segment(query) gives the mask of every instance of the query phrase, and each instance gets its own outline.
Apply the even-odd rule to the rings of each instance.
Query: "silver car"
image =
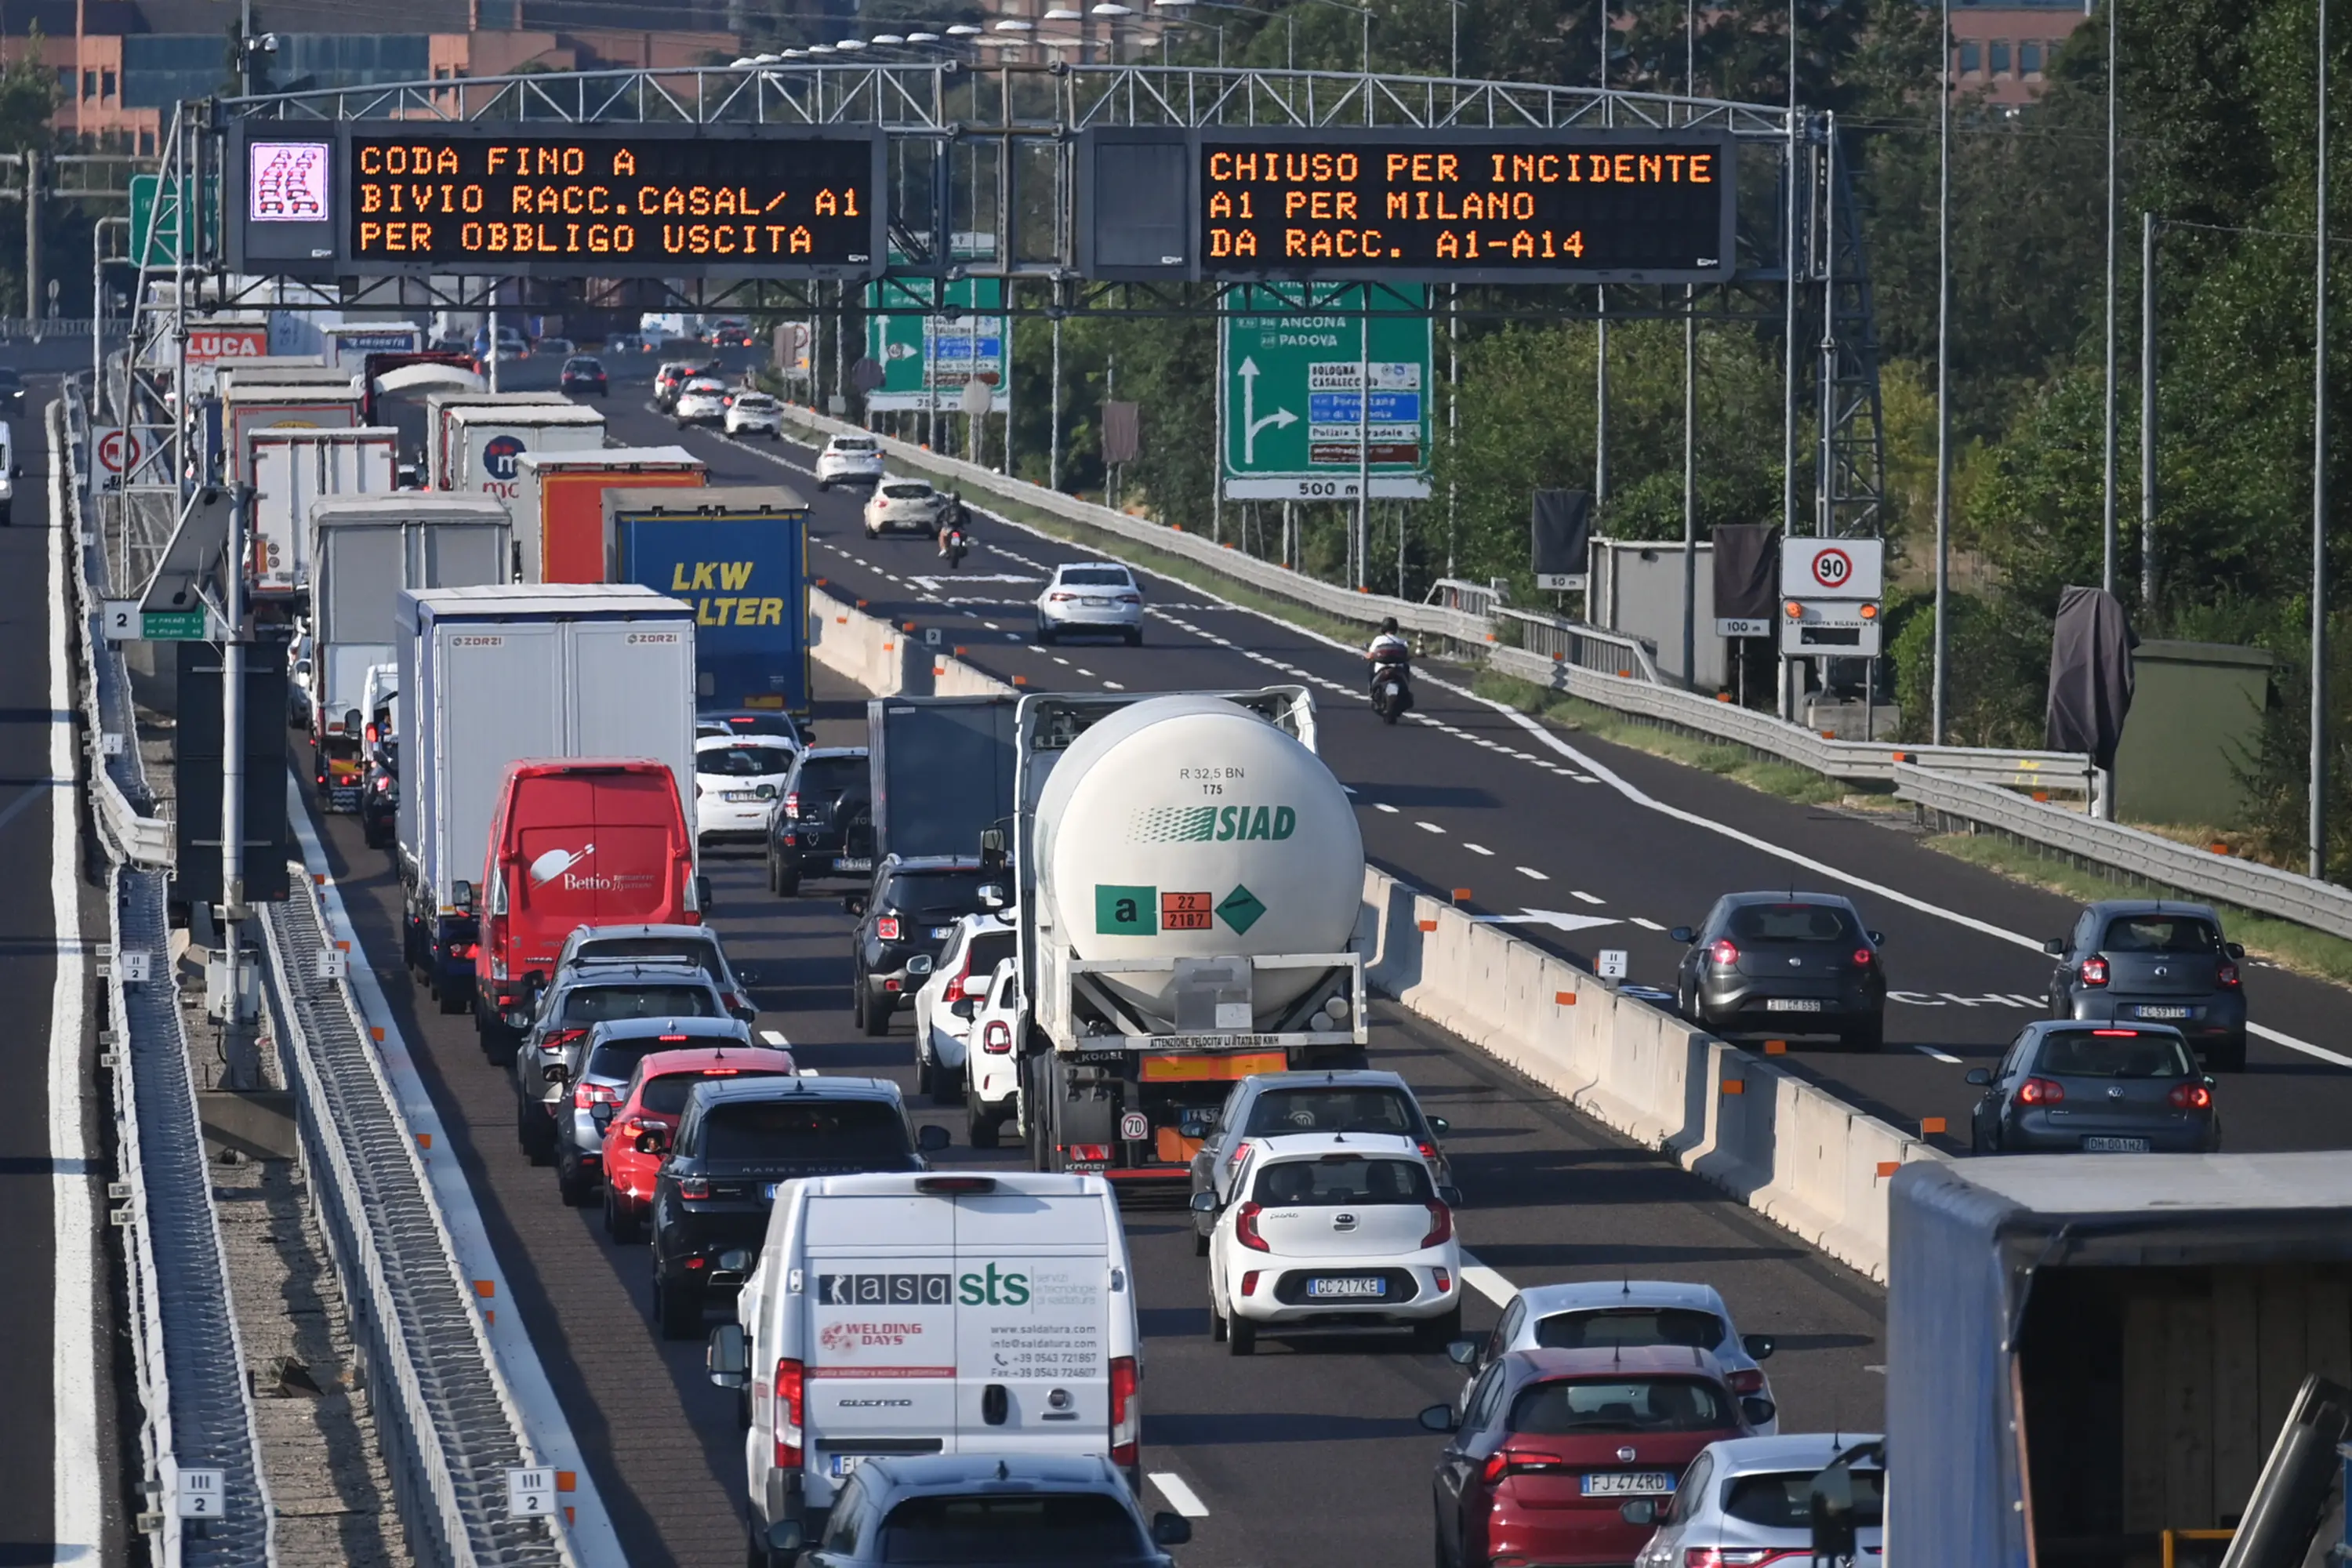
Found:
[[[827,491],[836,483],[877,483],[883,478],[884,459],[876,438],[870,436],[835,435],[828,440],[816,458],[815,473],[819,489]]]
[[[1710,1285],[1685,1282],[1624,1279],[1576,1282],[1522,1289],[1505,1309],[1495,1328],[1484,1338],[1457,1340],[1447,1347],[1448,1357],[1466,1370],[1463,1398],[1484,1368],[1509,1352],[1542,1348],[1567,1349],[1677,1345],[1708,1351],[1723,1372],[1734,1395],[1773,1398],[1769,1383],[1759,1363],[1771,1356],[1776,1345],[1769,1334],[1739,1335],[1721,1295]],[[1768,1435],[1777,1430],[1777,1421],[1768,1421],[1757,1429]]]
[[[1143,640],[1141,589],[1126,566],[1113,563],[1093,562],[1060,565],[1036,601],[1037,639],[1049,645],[1068,633],[1110,634],[1120,636],[1130,646],[1139,646]]]
[[[1635,1560],[1636,1568],[1681,1568],[1685,1563],[1755,1563],[1811,1562],[1810,1489],[1813,1478],[1843,1453],[1881,1441],[1874,1434],[1840,1433],[1732,1438],[1711,1444],[1697,1455],[1685,1472],[1655,1533]],[[1883,1555],[1883,1470],[1854,1462],[1851,1468],[1857,1523],[1854,1562],[1865,1568]],[[1659,1505],[1646,1500],[1620,1510],[1632,1522],[1642,1522],[1636,1510],[1654,1510]]]
[[[865,532],[871,540],[896,530],[936,535],[947,499],[926,480],[891,477],[879,482],[865,506],[863,521]]]
[[[615,1106],[625,1100],[635,1070],[644,1058],[660,1051],[739,1045],[750,1049],[754,1045],[748,1026],[737,1019],[697,1016],[647,1017],[603,1022],[569,1044],[564,1052],[562,1088],[571,1101],[568,1116],[559,1104],[556,1163],[560,1195],[568,1206],[585,1206],[597,1194],[601,1181],[604,1132],[594,1115],[596,1106]]]

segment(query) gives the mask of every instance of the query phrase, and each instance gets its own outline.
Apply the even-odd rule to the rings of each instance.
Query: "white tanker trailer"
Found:
[[[1315,750],[1315,707],[1303,687],[1133,699],[1044,693],[1021,699],[1016,724],[1014,864],[1022,975],[1030,1019],[1019,1116],[1040,1169],[1181,1180],[1233,1081],[1253,1073],[1356,1063],[1366,1042],[1362,961],[1351,949],[1361,900],[1363,853],[1351,804]]]

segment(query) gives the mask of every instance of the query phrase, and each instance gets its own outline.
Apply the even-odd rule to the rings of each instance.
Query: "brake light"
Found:
[[[557,1051],[583,1037],[587,1032],[584,1028],[562,1028],[548,1036],[542,1042],[542,1049],[551,1052]]]
[[[1810,1558],[1810,1548],[1690,1548],[1685,1550],[1684,1568],[1764,1568],[1768,1564]]]
[[[2018,1093],[2020,1102],[2026,1105],[2056,1105],[2063,1102],[2065,1094],[2063,1085],[2053,1080],[2035,1077],[2028,1079],[2021,1087]]]
[[[2109,963],[2104,957],[2090,957],[2083,960],[2078,967],[2077,977],[2082,984],[2090,986],[2106,986],[2109,983]]]
[[[2216,975],[2217,982],[2221,986],[2235,988],[2241,985],[2240,971],[2233,962],[2224,961],[2218,965]]]
[[[900,938],[901,921],[896,916],[884,916],[877,920],[877,935],[878,940],[885,942],[898,942]]]
[[[1748,1369],[1731,1372],[1727,1380],[1730,1389],[1735,1394],[1747,1395],[1762,1394],[1765,1386],[1765,1378],[1760,1370]]]
[[[711,1197],[711,1186],[707,1177],[686,1177],[679,1180],[679,1194],[682,1199],[689,1201],[706,1201]]]
[[[575,1109],[585,1110],[595,1104],[618,1104],[620,1097],[614,1087],[583,1082],[575,1087],[572,1100]]]
[[[990,1020],[983,1029],[983,1051],[988,1054],[1007,1055],[1012,1050],[1012,1040],[1009,1025],[1003,1020]]]
[[[2096,1037],[2111,1037],[2137,1038],[2140,1031],[2134,1029],[2095,1029],[2091,1032]]]
[[[784,1359],[778,1362],[774,1372],[772,1420],[774,1438],[773,1463],[777,1468],[799,1469],[803,1462],[803,1430],[804,1380],[803,1363],[797,1360]]]
[[[740,1069],[732,1068],[708,1068],[701,1070],[700,1076],[707,1078],[719,1078],[739,1076]]]
[[[1139,605],[1139,595],[1133,594],[1122,594],[1118,596],[1118,602],[1124,605]]]
[[[1236,1210],[1235,1238],[1245,1247],[1263,1252],[1270,1252],[1270,1247],[1258,1231],[1257,1219],[1264,1206],[1255,1202],[1245,1202]]]
[[[378,743],[380,738],[377,726],[372,721],[364,725],[363,733],[364,743],[372,747]]]
[[[616,1124],[613,1131],[624,1140],[632,1141],[645,1134],[649,1129],[648,1124],[635,1118]]]
[[[1263,1270],[1253,1269],[1244,1271],[1242,1281],[1241,1292],[1244,1297],[1254,1296],[1263,1274]]]
[[[1853,955],[1853,962],[1857,968],[1866,968],[1874,961],[1872,950],[1866,947],[1856,948]]]
[[[1047,595],[1050,603],[1065,603],[1070,601],[1076,596],[1067,593],[1056,592]]]
[[[1138,1365],[1134,1357],[1116,1357],[1111,1360],[1109,1376],[1111,1405],[1111,1458],[1115,1465],[1130,1469],[1139,1464],[1139,1414]]]
[[[1727,939],[1720,939],[1709,946],[1709,959],[1715,964],[1727,967],[1736,964],[1740,952],[1735,943]]]
[[[2168,1097],[2173,1106],[2183,1110],[2210,1109],[2212,1103],[2211,1090],[2200,1082],[2182,1081],[2170,1090]]]
[[[1441,1245],[1453,1238],[1454,1229],[1450,1207],[1443,1203],[1433,1202],[1426,1205],[1430,1216],[1430,1229],[1422,1239],[1420,1246],[1424,1248]]]
[[[1567,1461],[1559,1455],[1541,1451],[1517,1451],[1506,1448],[1498,1450],[1487,1458],[1481,1478],[1491,1484],[1514,1474],[1544,1472],[1567,1468]]]
[[[658,1043],[666,1044],[682,1044],[689,1040],[690,1037],[685,1034],[664,1034],[657,1037]]]
[[[1245,1160],[1253,1146],[1251,1142],[1244,1141],[1237,1143],[1231,1157],[1231,1163],[1237,1168]]]
[[[782,805],[784,814],[789,817],[797,819],[800,813],[800,796],[798,791],[791,791],[784,795]]]
[[[1427,1140],[1417,1141],[1416,1147],[1424,1159],[1433,1161],[1438,1158],[1438,1149],[1433,1142]]]
[[[388,792],[393,783],[391,775],[381,775],[376,779],[374,788],[379,793]],[[2234,977],[2234,968],[2231,968],[2230,973]],[[2234,984],[2234,978],[2225,983]]]

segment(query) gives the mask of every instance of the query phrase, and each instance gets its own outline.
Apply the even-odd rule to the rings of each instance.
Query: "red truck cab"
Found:
[[[486,1047],[508,1041],[528,1027],[536,994],[551,980],[568,935],[583,925],[701,924],[705,889],[695,869],[695,837],[669,766],[648,759],[520,760],[510,765],[500,785],[476,900],[481,912],[476,957],[475,1016]]]

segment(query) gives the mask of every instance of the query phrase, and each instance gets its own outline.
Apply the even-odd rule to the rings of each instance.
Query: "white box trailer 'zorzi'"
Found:
[[[257,428],[246,438],[254,489],[249,521],[247,584],[257,600],[308,602],[311,584],[311,512],[320,500],[346,495],[382,496],[396,490],[396,432],[389,427],[320,428]]]

